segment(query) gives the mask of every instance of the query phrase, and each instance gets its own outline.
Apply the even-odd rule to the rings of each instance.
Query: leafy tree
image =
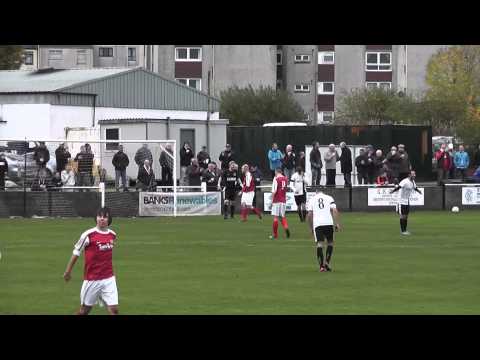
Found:
[[[302,121],[305,119],[305,115],[301,107],[289,93],[283,90],[276,90],[270,87],[265,87],[253,88],[251,85],[243,89],[236,86],[223,91],[220,95],[221,100],[220,109],[221,116],[230,120],[230,125],[260,125],[270,122],[279,122]]]
[[[22,46],[14,45],[0,45],[0,70],[15,70],[19,69],[23,61],[23,50]]]

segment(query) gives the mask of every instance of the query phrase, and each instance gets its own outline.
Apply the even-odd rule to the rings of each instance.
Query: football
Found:
[[[459,207],[457,206],[453,206],[451,210],[452,212],[457,213],[459,212]]]

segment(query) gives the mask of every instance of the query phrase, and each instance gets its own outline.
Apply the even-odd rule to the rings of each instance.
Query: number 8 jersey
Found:
[[[333,225],[333,219],[330,210],[336,208],[335,200],[330,196],[321,192],[318,192],[308,201],[306,209],[313,212],[313,226],[314,230],[317,226]]]

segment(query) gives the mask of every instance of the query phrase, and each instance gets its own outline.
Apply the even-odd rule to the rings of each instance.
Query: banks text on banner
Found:
[[[190,192],[188,193],[177,193],[177,216],[184,216],[209,215],[221,215],[221,192],[214,192],[200,193]],[[139,216],[174,216],[174,198],[173,193],[143,192],[140,192],[139,197]]]

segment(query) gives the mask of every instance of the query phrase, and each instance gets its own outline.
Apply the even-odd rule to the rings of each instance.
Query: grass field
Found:
[[[480,314],[480,264],[479,211],[464,211],[460,213],[419,211],[411,213],[409,222],[410,238],[399,235],[398,217],[391,213],[342,213],[343,231],[337,233],[332,273],[319,273],[312,240],[306,226],[293,214],[288,216],[292,237],[287,240],[281,228],[279,241],[267,239],[271,229],[271,217],[267,215],[262,221],[250,216],[248,223],[214,217],[114,219],[112,227],[118,234],[118,245],[114,251],[114,264],[119,292],[121,314]],[[72,314],[78,309],[83,267],[83,257],[77,262],[71,282],[64,283],[62,276],[74,244],[82,232],[93,225],[93,219],[0,219],[0,252],[0,314]],[[105,308],[94,307],[92,314],[106,314]]]

